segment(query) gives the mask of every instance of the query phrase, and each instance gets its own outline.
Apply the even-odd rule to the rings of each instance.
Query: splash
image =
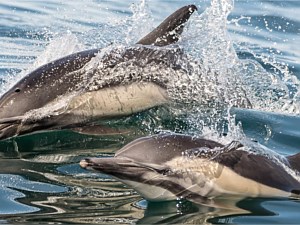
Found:
[[[131,8],[133,15],[129,18],[126,20],[129,25],[125,40],[125,42],[127,45],[136,43],[140,38],[144,36],[151,31],[154,27],[154,20],[150,9],[148,5],[146,0],[141,0],[139,4],[133,4],[132,3]]]
[[[43,65],[52,61],[63,57],[71,54],[77,52],[84,50],[84,45],[80,42],[75,34],[73,34],[69,31],[68,31],[64,34],[60,34],[59,36],[55,36],[51,39],[49,44],[41,55],[39,55],[31,67],[27,69],[27,73]]]
[[[278,71],[280,71],[281,75],[267,71],[258,61],[247,59],[240,59],[236,53],[236,49],[238,44],[233,42],[228,32],[227,24],[232,23],[238,25],[239,20],[228,21],[228,17],[234,6],[233,1],[227,0],[213,0],[208,8],[201,14],[192,16],[182,38],[180,44],[187,55],[190,68],[190,75],[173,82],[173,88],[168,89],[173,101],[185,103],[183,111],[189,114],[190,132],[196,135],[220,136],[220,133],[225,130],[224,126],[236,126],[234,120],[229,119],[230,115],[228,110],[233,106],[237,107],[248,108],[271,112],[299,114],[300,110],[299,100],[299,82],[297,78],[290,74],[287,67],[282,66],[274,59],[261,56],[262,61],[271,65]],[[240,138],[242,129],[236,129],[237,130],[229,135],[233,138]],[[249,16],[240,19],[250,20]]]
[[[201,72],[196,71],[193,75],[195,80],[199,79],[201,82],[205,82],[204,91],[208,91],[218,98],[229,107],[235,105],[244,107],[248,106],[255,109],[283,113],[299,113],[299,104],[297,104],[298,95],[297,93],[291,98],[287,82],[292,84],[297,88],[299,81],[289,74],[285,68],[278,68],[278,64],[272,63],[274,67],[283,72],[285,78],[281,79],[277,74],[273,74],[267,71],[256,61],[239,59],[235,50],[233,41],[227,31],[228,17],[233,8],[233,2],[224,0],[213,0],[209,8],[204,11],[201,15],[195,16],[191,20],[191,25],[188,30],[184,34],[182,44],[191,58],[192,59],[199,62],[203,68]],[[196,97],[201,98],[201,90],[199,90],[200,95]]]
[[[200,59],[206,69],[210,69],[214,71],[221,73],[228,68],[233,67],[237,61],[237,57],[231,41],[229,36],[227,32],[227,17],[233,8],[233,2],[229,0],[211,0],[211,6],[206,9],[202,14],[193,16],[191,19],[189,28],[183,35],[183,44],[187,51],[192,57],[196,59]]]
[[[52,61],[71,54],[82,50],[84,49],[84,45],[80,43],[78,39],[75,35],[68,31],[67,33],[58,35],[54,37],[50,40],[50,42],[44,51],[35,59],[34,63],[25,70],[22,71],[18,74],[13,75],[5,77],[5,84],[3,88],[1,86],[0,96],[8,90],[18,81],[26,75],[41,66]]]
[[[190,113],[190,119],[191,128],[195,133],[205,134],[211,136],[219,136],[218,134],[223,128],[224,116],[226,116],[226,109],[232,106],[245,107],[252,107],[248,97],[244,89],[240,84],[240,78],[235,71],[235,67],[240,63],[227,30],[227,17],[233,8],[233,2],[224,0],[213,0],[210,5],[202,14],[193,16],[190,20],[190,25],[183,35],[181,43],[188,56],[192,66],[192,73],[187,81],[182,79],[178,80],[175,86],[185,91],[176,91],[171,94],[173,98],[189,104],[193,103]],[[189,87],[185,89],[182,87]]]

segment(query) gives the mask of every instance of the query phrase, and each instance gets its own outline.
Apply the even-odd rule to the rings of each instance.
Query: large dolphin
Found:
[[[65,128],[106,117],[124,116],[167,103],[168,99],[163,81],[158,78],[144,78],[140,79],[130,73],[126,75],[126,81],[112,76],[116,67],[125,64],[120,70],[130,67],[141,69],[138,73],[143,73],[144,69],[148,71],[156,66],[157,70],[167,69],[170,74],[176,70],[182,70],[178,60],[183,51],[176,47],[166,48],[162,47],[177,42],[185,24],[191,15],[197,8],[193,5],[188,5],[177,10],[167,18],[155,29],[131,47],[113,50],[107,53],[102,53],[101,49],[95,49],[79,52],[54,61],[40,67],[23,78],[0,98],[0,139],[32,132],[37,130]],[[85,66],[101,53],[103,57],[97,57],[99,68],[86,73]],[[110,76],[110,80],[105,78]]]
[[[183,197],[196,202],[207,203],[207,205],[212,198],[221,196],[252,197],[288,197],[300,194],[300,184],[299,179],[296,175],[300,170],[300,153],[286,157],[278,157],[273,159],[267,154],[264,155],[245,150],[240,142],[233,142],[225,146],[217,142],[185,135],[173,134],[161,134],[152,136],[140,138],[128,144],[116,152],[115,156],[111,158],[90,158],[84,159],[80,162],[80,166],[84,168],[111,175],[134,189],[146,199],[152,201],[172,200]]]

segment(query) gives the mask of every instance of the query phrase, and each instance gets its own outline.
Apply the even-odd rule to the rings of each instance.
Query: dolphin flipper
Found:
[[[195,5],[189,5],[181,8],[176,11],[164,20],[160,25],[147,35],[137,42],[137,44],[147,45],[164,46],[172,44],[178,41],[179,39],[179,35],[183,32],[183,28],[185,24],[188,20],[192,13],[198,9]]]

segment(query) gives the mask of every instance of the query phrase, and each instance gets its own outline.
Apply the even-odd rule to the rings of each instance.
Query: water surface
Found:
[[[222,81],[218,88],[209,83],[209,76],[194,77],[195,87],[193,94],[173,92],[173,98],[184,105],[174,109],[156,108],[129,117],[106,122],[107,124],[124,129],[126,133],[119,135],[86,135],[68,131],[62,131],[39,133],[7,140],[0,142],[0,223],[116,223],[194,223],[275,224],[298,223],[300,206],[298,199],[278,199],[246,198],[238,203],[238,208],[243,210],[222,210],[196,204],[183,200],[155,203],[147,202],[131,189],[107,175],[90,173],[80,168],[78,163],[82,158],[90,156],[105,157],[112,156],[115,151],[135,138],[164,130],[201,135],[214,139],[220,139],[220,133],[227,133],[227,137],[222,137],[222,142],[245,138],[254,140],[278,153],[285,155],[299,153],[300,133],[299,103],[300,53],[299,44],[300,36],[299,1],[237,1],[233,2],[222,0],[189,2],[185,1],[150,1],[145,5],[137,1],[53,1],[17,1],[0,3],[0,94],[2,94],[25,74],[43,64],[63,56],[83,49],[100,48],[113,44],[132,45],[168,15],[181,6],[187,4],[194,3],[198,6],[199,14],[192,17],[180,43],[193,59],[201,61],[204,66],[218,73]],[[253,110],[231,108],[229,117],[226,109],[220,114],[218,110],[204,111],[203,93],[197,90],[208,90],[213,89],[224,94],[226,101],[230,102],[232,95],[237,92],[229,87],[243,88],[252,104]],[[193,105],[186,101],[186,96],[193,96]],[[184,81],[180,81],[178,85],[185,85]]]

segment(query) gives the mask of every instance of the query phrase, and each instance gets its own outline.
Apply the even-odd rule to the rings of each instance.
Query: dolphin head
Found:
[[[146,199],[152,201],[169,200],[173,200],[179,197],[192,197],[204,200],[200,192],[195,192],[192,185],[184,175],[186,171],[180,171],[176,168],[181,164],[186,162],[181,160],[187,159],[186,164],[193,163],[192,159],[190,160],[185,157],[185,150],[201,147],[211,149],[218,147],[222,147],[222,145],[216,142],[184,135],[179,135],[168,134],[164,135],[157,135],[138,139],[130,143],[118,151],[113,158],[90,158],[82,160],[80,163],[81,168],[89,169],[108,174],[116,178],[122,182],[130,186]]]
[[[84,66],[99,50],[97,49],[93,49],[72,54],[44,65],[31,72],[19,81],[0,98],[0,119],[24,115],[28,111],[42,107],[59,96],[72,90],[76,85],[78,83],[82,81],[81,77],[77,76],[71,75],[72,72],[77,70]]]
[[[29,104],[30,99],[32,99],[30,93],[32,93],[27,90],[26,82],[22,82],[21,84],[19,81],[18,85],[16,85],[3,95],[0,99],[0,118],[5,118],[18,116],[22,115],[31,109],[35,105],[33,104]],[[36,99],[36,97],[33,98]]]

